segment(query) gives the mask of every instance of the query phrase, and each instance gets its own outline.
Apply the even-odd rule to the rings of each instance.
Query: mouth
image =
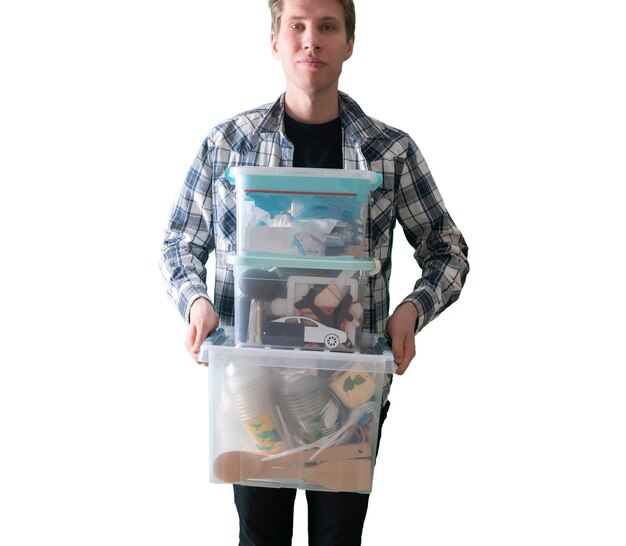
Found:
[[[317,68],[325,65],[326,64],[317,58],[313,57],[307,57],[299,60],[298,63],[312,68]]]

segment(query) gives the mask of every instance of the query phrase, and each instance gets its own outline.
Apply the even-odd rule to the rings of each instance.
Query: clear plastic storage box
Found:
[[[271,346],[354,352],[360,346],[360,335],[363,318],[363,294],[369,271],[375,268],[375,262],[371,260],[329,258],[317,260],[306,259],[231,255],[229,261],[234,269],[235,291],[235,342],[241,346]]]
[[[371,491],[378,438],[379,419],[385,375],[396,368],[390,351],[382,336],[362,335],[363,344],[359,353],[337,353],[287,349],[238,347],[234,343],[232,328],[221,328],[204,343],[199,358],[209,363],[210,415],[210,480],[215,483],[235,483],[247,485],[366,493]]]
[[[358,258],[364,258],[364,238],[370,191],[381,184],[382,176],[376,172],[358,170],[254,167],[229,167],[226,172],[226,177],[235,184],[237,197],[238,255],[254,254],[291,255],[314,257],[352,256]]]

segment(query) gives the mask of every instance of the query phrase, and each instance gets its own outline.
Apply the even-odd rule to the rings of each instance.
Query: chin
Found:
[[[335,80],[331,81],[322,81],[318,79],[301,79],[294,81],[293,79],[292,82],[293,86],[298,89],[309,94],[322,92],[330,89],[337,88],[336,82]]]

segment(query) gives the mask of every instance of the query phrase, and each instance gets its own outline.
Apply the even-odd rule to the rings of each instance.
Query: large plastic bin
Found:
[[[303,350],[239,347],[234,344],[232,328],[220,329],[203,344],[199,359],[209,363],[210,414],[210,480],[215,483],[235,483],[252,486],[283,487],[329,491],[347,491],[365,493],[371,492],[378,438],[379,420],[385,374],[395,370],[391,352],[381,336],[364,335],[361,353],[321,353]]]
[[[237,199],[237,254],[273,254],[317,257],[342,256],[364,257],[364,238],[370,191],[381,184],[382,176],[376,172],[357,170],[297,168],[263,167],[231,167],[226,170],[226,177],[235,184]]]

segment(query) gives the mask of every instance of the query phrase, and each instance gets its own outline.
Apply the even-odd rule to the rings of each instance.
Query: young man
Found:
[[[352,99],[337,89],[343,63],[353,55],[355,20],[353,0],[269,0],[272,17],[271,53],[281,61],[286,78],[286,92],[274,103],[237,115],[211,130],[189,172],[170,219],[163,249],[162,266],[169,294],[189,323],[185,347],[195,358],[203,341],[220,323],[232,325],[234,304],[232,271],[222,265],[224,253],[235,252],[234,189],[223,174],[227,166],[238,165],[365,169],[383,173],[383,185],[372,193],[366,245],[370,254],[381,262],[381,272],[371,277],[365,298],[364,331],[388,332],[398,375],[404,373],[415,353],[414,335],[458,297],[469,269],[465,241],[450,217],[420,151],[409,135],[366,116]],[[235,486],[235,502],[240,516],[240,544],[277,546],[291,544],[295,490]],[[369,495],[307,491],[310,545],[360,545]],[[391,271],[392,232],[399,221],[423,272],[412,291],[389,317],[388,283]],[[214,303],[207,296],[205,263],[211,251],[216,251],[216,282]],[[385,387],[381,424],[387,413],[389,385]]]

